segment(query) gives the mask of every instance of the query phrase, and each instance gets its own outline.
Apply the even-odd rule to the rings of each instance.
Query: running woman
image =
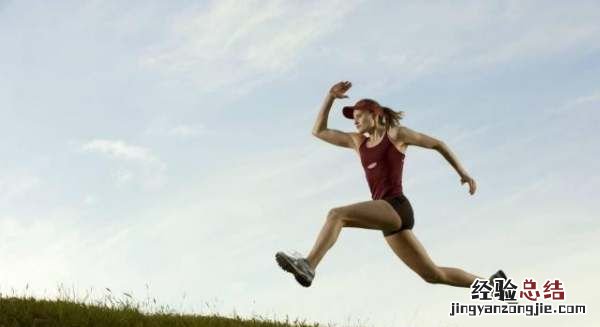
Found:
[[[336,241],[343,227],[349,227],[381,230],[386,241],[398,257],[411,269],[429,283],[450,285],[460,287],[470,287],[476,278],[484,279],[458,268],[437,266],[412,231],[414,224],[413,209],[402,188],[402,172],[406,149],[410,145],[437,150],[459,174],[461,184],[468,183],[470,195],[475,194],[476,182],[466,171],[446,144],[442,141],[402,126],[399,122],[405,112],[396,112],[380,105],[372,99],[361,99],[353,106],[345,106],[342,111],[345,117],[354,121],[357,131],[348,133],[328,128],[327,121],[329,112],[335,99],[348,98],[345,94],[353,84],[344,80],[332,86],[327,95],[321,108],[312,132],[314,136],[331,144],[352,149],[357,152],[360,158],[372,196],[372,200],[348,205],[331,209],[312,249],[307,257],[283,252],[276,252],[276,262],[286,271],[292,273],[297,281],[304,287],[309,287],[314,279],[316,267]],[[489,277],[490,281],[507,278],[501,269]]]

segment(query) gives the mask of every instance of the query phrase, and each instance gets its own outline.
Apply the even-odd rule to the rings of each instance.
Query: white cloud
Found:
[[[114,179],[117,186],[121,187],[137,180],[146,190],[156,190],[161,188],[167,181],[166,170],[167,166],[158,157],[154,155],[150,149],[135,145],[131,145],[119,140],[94,139],[81,145],[78,149],[85,152],[98,153],[113,159],[131,163],[138,165],[127,168],[119,168],[112,173]],[[133,172],[134,168],[137,172]]]
[[[118,140],[113,140],[95,139],[82,145],[82,149],[85,151],[101,153],[115,159],[134,160],[150,163],[158,161],[156,157],[151,152],[149,149],[137,146],[126,144],[125,142]]]

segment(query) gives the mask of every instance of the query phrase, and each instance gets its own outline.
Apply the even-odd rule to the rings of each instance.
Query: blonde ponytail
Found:
[[[406,112],[402,111],[395,111],[387,107],[380,106],[383,111],[383,115],[379,116],[378,123],[382,125],[385,125],[386,129],[386,130],[392,127],[395,127],[399,125],[399,121],[404,118]]]

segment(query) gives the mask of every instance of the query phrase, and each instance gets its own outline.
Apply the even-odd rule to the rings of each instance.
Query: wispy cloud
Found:
[[[147,189],[159,189],[167,180],[165,173],[167,166],[158,157],[154,155],[150,149],[143,147],[129,144],[120,140],[96,139],[83,143],[80,147],[80,151],[94,153],[102,155],[118,161],[122,161],[139,164],[138,166],[126,169],[121,167],[113,172],[113,177],[117,186],[122,186],[137,180]],[[131,170],[138,169],[140,177],[136,178],[136,174]]]
[[[590,95],[581,96],[573,100],[567,104],[568,107],[573,106],[588,104],[599,102],[600,102],[600,91],[598,91]]]
[[[480,2],[464,1],[459,4],[462,10],[456,10],[457,3],[430,3],[424,2],[412,3],[396,2],[373,13],[377,21],[366,21],[362,24],[344,26],[344,32],[349,35],[340,35],[340,40],[334,44],[325,44],[319,54],[336,65],[353,67],[353,73],[365,80],[370,93],[382,92],[381,89],[390,89],[391,84],[404,83],[436,73],[496,68],[499,64],[507,64],[537,58],[545,58],[578,50],[593,51],[600,48],[600,26],[596,23],[600,18],[598,5],[591,2],[577,4],[567,3],[549,7],[542,2]],[[361,47],[356,46],[356,39],[361,40]]]
[[[110,158],[119,159],[139,161],[149,163],[157,162],[158,160],[151,152],[149,149],[142,147],[128,144],[123,141],[117,140],[95,139],[82,145],[84,151],[100,153],[109,156]]]
[[[180,74],[200,85],[202,91],[210,91],[226,87],[233,93],[242,92],[265,80],[286,72],[296,65],[305,54],[304,50],[321,38],[335,30],[340,20],[357,5],[357,1],[300,2],[272,1],[247,1],[243,2],[229,0],[225,1],[213,1],[190,14],[182,15],[173,26],[172,35],[160,46],[160,50],[147,54],[140,62],[146,67],[157,68],[169,74]]]
[[[573,98],[567,100],[560,106],[558,106],[549,110],[549,117],[555,117],[579,110],[596,109],[600,109],[600,90],[595,90],[597,91],[580,95]]]

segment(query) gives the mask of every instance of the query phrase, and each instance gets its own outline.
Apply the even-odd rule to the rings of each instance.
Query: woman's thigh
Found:
[[[388,230],[397,229],[401,227],[402,222],[395,210],[389,203],[384,200],[371,200],[334,208],[330,212],[330,217],[342,220],[345,227],[351,227],[382,230]]]

